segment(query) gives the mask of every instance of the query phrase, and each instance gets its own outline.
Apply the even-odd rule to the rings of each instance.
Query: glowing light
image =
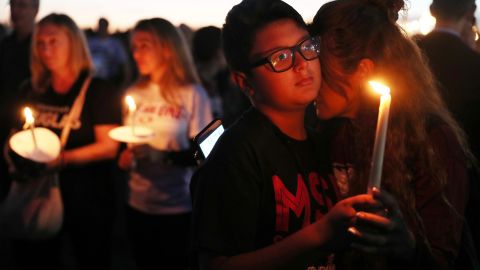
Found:
[[[136,132],[135,124],[136,112],[137,107],[135,101],[133,97],[129,95],[127,95],[125,99],[129,109],[129,114],[131,129],[132,135],[135,136]]]
[[[381,94],[375,137],[369,180],[368,188],[367,192],[370,192],[373,187],[380,188],[383,166],[384,155],[388,124],[390,107],[391,102],[390,89],[389,87],[380,83],[373,81],[368,81],[374,91]]]
[[[25,107],[24,109],[24,113],[26,121],[24,127],[23,127],[24,129],[28,128],[30,129],[34,147],[34,149],[37,149],[37,142],[34,129],[35,129],[34,123],[35,121],[32,111],[29,107]]]
[[[369,83],[373,90],[377,93],[382,95],[386,95],[390,94],[390,88],[387,86],[378,82],[374,81],[369,81]]]
[[[129,110],[131,113],[135,111],[136,109],[136,104],[132,96],[128,95],[127,95],[125,99],[126,102],[128,106]]]
[[[25,107],[24,109],[24,113],[26,120],[26,124],[29,126],[33,124],[34,124],[34,120],[35,122],[32,111],[29,107]]]
[[[426,12],[428,13],[425,13],[420,17],[419,22],[420,27],[419,32],[424,35],[428,34],[435,26],[436,23],[436,19],[429,13],[431,12]]]
[[[418,34],[426,35],[428,33],[435,27],[436,20],[428,11],[424,13],[421,16],[416,19],[409,19],[406,17],[402,18],[402,20],[398,22],[404,30],[411,36]]]

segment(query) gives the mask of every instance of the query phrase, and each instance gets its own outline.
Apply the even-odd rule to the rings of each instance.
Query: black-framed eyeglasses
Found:
[[[299,51],[299,53],[305,60],[310,61],[315,59],[319,57],[320,49],[320,37],[310,37],[303,40],[296,45],[292,47],[282,48],[275,51],[271,53],[266,57],[258,60],[251,64],[249,68],[254,68],[265,64],[269,64],[274,72],[280,73],[292,68],[295,62],[295,52]]]

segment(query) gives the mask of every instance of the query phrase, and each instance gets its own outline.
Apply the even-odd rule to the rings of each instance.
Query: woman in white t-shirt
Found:
[[[212,120],[211,108],[206,92],[200,85],[188,47],[180,33],[169,21],[158,18],[139,21],[133,30],[131,38],[132,51],[141,79],[127,90],[127,94],[133,97],[137,105],[135,120],[136,124],[151,128],[155,133],[154,139],[147,144],[131,146],[122,152],[119,161],[120,168],[131,171],[128,183],[128,191],[127,228],[134,258],[139,270],[165,265],[175,265],[177,269],[187,269],[187,250],[189,238],[191,203],[188,185],[195,165],[191,143],[191,139]],[[131,119],[126,118],[127,125]]]

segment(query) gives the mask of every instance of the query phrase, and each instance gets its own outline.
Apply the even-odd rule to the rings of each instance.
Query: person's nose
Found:
[[[38,49],[40,54],[46,56],[47,56],[51,55],[52,51],[51,45],[50,47],[48,44],[40,44],[39,46],[38,44]]]
[[[44,53],[46,49],[46,47],[44,43],[37,43],[36,46],[37,51],[40,55]]]
[[[140,53],[138,49],[133,49],[132,52],[133,59],[138,63],[138,61],[139,61],[141,57]]]
[[[301,54],[297,49],[294,53],[294,57],[293,62],[294,60],[293,67],[295,71],[300,70],[306,68],[308,64],[307,62],[308,62]]]

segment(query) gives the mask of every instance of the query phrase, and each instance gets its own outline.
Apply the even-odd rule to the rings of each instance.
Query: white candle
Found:
[[[32,138],[30,130],[23,130],[12,135],[9,140],[9,145],[12,151],[17,154],[26,159],[41,163],[47,163],[57,159],[60,153],[61,148],[60,144],[60,140],[57,135],[50,130],[45,128],[39,127],[35,127],[35,135],[38,144],[35,149],[32,143]]]
[[[128,95],[127,95],[125,99],[126,102],[128,106],[130,122],[131,122],[131,127],[132,135],[135,135],[135,119],[136,111],[137,107],[135,102],[132,96]]]
[[[33,114],[30,108],[29,107],[25,107],[24,109],[24,113],[26,121],[23,128],[25,129],[28,128],[30,129],[34,146],[34,149],[37,149],[38,147],[35,135],[35,130],[34,132],[35,127],[34,124],[35,120],[33,116]]]
[[[376,132],[373,151],[370,175],[369,179],[368,192],[374,187],[380,188],[381,184],[382,170],[383,167],[384,153],[388,123],[390,106],[391,100],[390,92],[390,88],[384,85],[374,81],[370,81],[369,83],[375,92],[381,94],[380,104],[377,123]]]

